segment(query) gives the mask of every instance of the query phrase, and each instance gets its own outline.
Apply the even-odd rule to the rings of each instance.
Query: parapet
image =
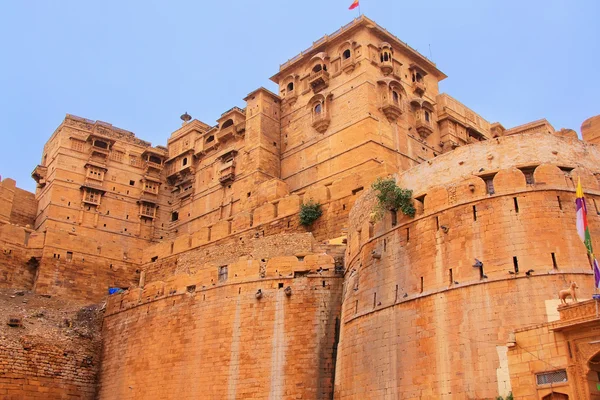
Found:
[[[215,266],[211,264],[197,267],[194,271],[172,275],[163,280],[145,283],[143,277],[140,282],[140,287],[132,288],[122,293],[112,295],[108,298],[106,310],[107,315],[113,314],[157,300],[176,295],[203,293],[224,286],[245,284],[255,286],[259,290],[270,288],[281,288],[281,280],[306,277],[323,278],[341,277],[336,274],[334,259],[326,254],[307,254],[302,256],[281,256],[264,259],[255,259],[248,257],[241,257],[235,262],[225,265]]]
[[[600,143],[600,115],[597,115],[586,120],[582,123],[581,128],[582,139],[590,143],[596,144]]]

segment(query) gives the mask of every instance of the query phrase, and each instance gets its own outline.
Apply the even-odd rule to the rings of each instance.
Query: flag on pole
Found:
[[[580,179],[578,179],[578,183],[576,191],[576,221],[577,231],[580,238],[583,242],[587,249],[588,253],[593,253],[592,245],[587,220],[587,209],[581,184]]]
[[[576,223],[578,235],[584,244],[588,253],[592,267],[594,272],[595,284],[596,289],[600,288],[600,267],[593,253],[592,243],[587,220],[587,209],[580,179],[578,179],[578,183],[576,191]]]
[[[359,0],[354,0],[350,7],[349,6],[349,10],[352,10],[359,6]]]

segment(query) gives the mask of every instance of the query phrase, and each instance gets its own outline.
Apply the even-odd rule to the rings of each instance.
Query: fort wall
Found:
[[[336,337],[336,325],[341,299],[342,277],[335,274],[333,259],[329,256],[308,254],[300,261],[295,257],[273,257],[263,265],[261,261],[244,258],[228,265],[225,276],[222,269],[200,267],[192,273],[179,274],[109,298],[104,325],[103,363],[99,396],[104,399],[137,399],[171,397],[196,399],[233,398],[255,399],[296,397],[315,399],[330,399],[333,387],[334,350]]]
[[[405,398],[457,396],[488,398],[508,394],[510,387],[505,345],[510,331],[526,325],[545,322],[548,317],[547,307],[557,307],[556,294],[572,280],[580,283],[582,299],[591,297],[593,276],[584,247],[576,234],[574,181],[580,176],[592,211],[600,193],[596,177],[598,150],[593,146],[574,139],[545,134],[532,134],[504,137],[460,149],[398,175],[399,186],[413,190],[418,213],[413,220],[402,216],[395,227],[389,214],[381,221],[373,224],[370,217],[375,203],[373,192],[368,190],[355,204],[350,216],[346,276],[336,383],[336,398],[384,397],[390,393]],[[593,239],[600,237],[600,219],[591,211],[588,218]],[[483,263],[483,268],[473,267],[477,259]]]

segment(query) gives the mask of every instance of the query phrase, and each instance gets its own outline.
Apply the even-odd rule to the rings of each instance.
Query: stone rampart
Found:
[[[336,398],[383,398],[388,395],[404,398],[442,398],[446,397],[491,398],[509,393],[510,387],[506,344],[509,332],[527,325],[545,322],[558,304],[557,292],[573,280],[579,282],[581,299],[592,295],[593,278],[584,247],[577,235],[575,220],[575,184],[579,176],[585,189],[589,212],[588,219],[593,238],[600,241],[600,220],[595,205],[600,199],[600,188],[595,175],[600,155],[595,147],[574,139],[545,134],[531,134],[504,137],[458,149],[407,171],[396,178],[399,186],[413,190],[417,214],[414,219],[402,216],[394,227],[390,213],[380,222],[369,221],[376,200],[370,190],[358,199],[350,215],[346,277],[336,383]],[[478,259],[484,267],[476,266]]]
[[[103,335],[104,340],[103,361],[99,397],[105,399],[179,398],[183,399],[250,398],[294,398],[331,399],[333,387],[334,352],[343,278],[335,274],[333,260],[330,256],[309,254],[300,259],[296,257],[276,257],[263,261],[244,258],[220,268],[200,267],[193,273],[175,275],[163,281],[155,281],[122,294],[110,296],[107,304]]]

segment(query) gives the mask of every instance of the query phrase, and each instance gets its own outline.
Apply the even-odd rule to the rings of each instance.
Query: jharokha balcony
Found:
[[[219,175],[219,180],[222,185],[225,185],[230,183],[234,181],[235,177],[235,162],[236,161],[232,160],[227,162],[221,167]]]
[[[47,167],[40,165],[39,165],[32,171],[31,175],[32,177],[36,182],[39,188],[45,186],[46,182],[47,174]]]
[[[313,117],[313,121],[312,125],[314,129],[318,131],[320,133],[324,133],[328,128],[330,124],[330,118],[328,114],[329,113],[321,112],[323,113],[315,114]]]
[[[417,82],[413,82],[413,90],[417,95],[421,96],[425,93],[426,89],[426,88],[425,84],[421,81],[415,81]]]
[[[416,129],[420,136],[424,138],[427,138],[434,130],[432,125],[430,121],[427,121],[423,119],[417,119],[416,124]]]
[[[315,72],[311,72],[310,76],[308,81],[314,93],[316,93],[322,90],[328,86],[330,77],[329,73],[325,70],[321,69],[320,71]]]
[[[402,115],[403,111],[401,106],[399,102],[397,102],[393,101],[385,101],[381,108],[382,111],[388,120],[391,122],[395,121]]]

